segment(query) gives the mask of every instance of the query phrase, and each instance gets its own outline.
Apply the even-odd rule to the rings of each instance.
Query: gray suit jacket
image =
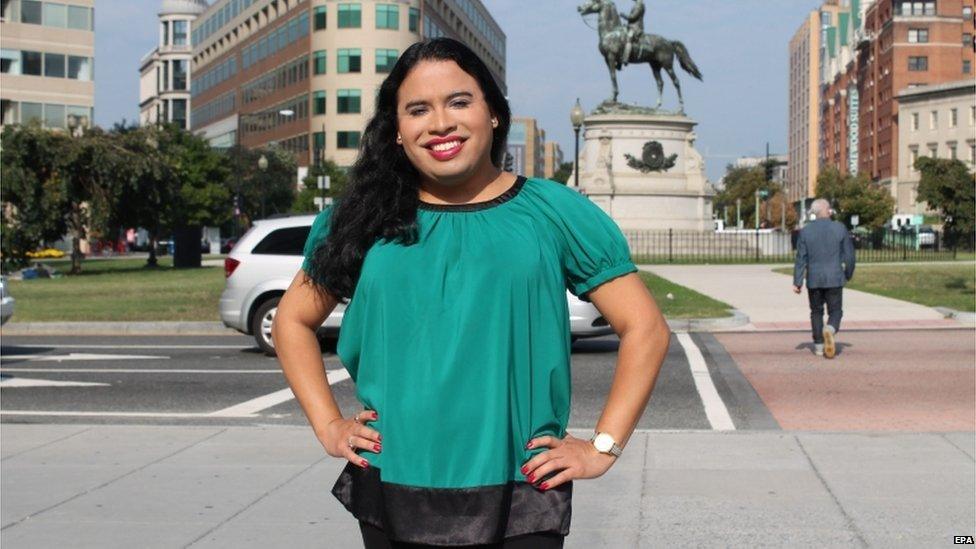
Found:
[[[794,286],[802,286],[805,272],[808,288],[828,288],[841,287],[853,277],[855,266],[855,254],[852,240],[848,231],[842,223],[826,219],[819,219],[807,224],[801,231],[798,238],[794,271]]]

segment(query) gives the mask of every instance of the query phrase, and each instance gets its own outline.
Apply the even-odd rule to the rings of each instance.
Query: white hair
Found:
[[[810,207],[810,211],[818,218],[828,218],[831,213],[831,207],[828,200],[821,198],[813,201]]]

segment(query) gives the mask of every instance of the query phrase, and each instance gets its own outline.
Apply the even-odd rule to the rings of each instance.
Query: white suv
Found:
[[[224,261],[226,284],[219,303],[221,321],[227,326],[254,337],[259,347],[271,357],[275,354],[271,333],[271,327],[278,303],[303,263],[303,248],[316,215],[295,215],[256,221],[251,229],[243,235]],[[606,335],[614,332],[592,303],[582,301],[567,291],[572,339]],[[339,303],[318,331],[322,337],[337,337],[346,306]]]

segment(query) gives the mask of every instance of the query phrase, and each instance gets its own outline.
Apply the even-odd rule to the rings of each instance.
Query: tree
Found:
[[[3,182],[2,223],[0,230],[0,250],[4,272],[30,264],[26,254],[48,242],[60,239],[66,232],[65,218],[62,214],[65,200],[64,190],[61,184],[60,162],[67,138],[65,134],[44,130],[37,124],[22,126],[6,125],[0,138],[0,178]]]
[[[745,227],[755,226],[756,219],[755,202],[756,192],[763,192],[768,196],[775,196],[780,190],[779,185],[766,179],[763,166],[749,167],[735,167],[728,165],[724,180],[724,189],[716,196],[715,203],[716,211],[727,211],[731,213],[735,212],[737,201],[740,201],[742,218]]]
[[[302,190],[297,194],[290,211],[306,213],[314,213],[319,211],[314,198],[323,196],[323,191],[317,188],[317,177],[321,175],[330,176],[330,189],[325,192],[325,196],[334,198],[342,195],[348,182],[348,178],[345,171],[340,168],[332,160],[326,160],[318,165],[311,166],[307,175],[302,182]]]
[[[976,181],[964,163],[958,160],[930,158],[922,156],[915,163],[915,168],[921,173],[917,198],[918,202],[927,202],[930,208],[938,210],[943,220],[943,229],[951,246],[962,244],[972,248],[976,226]]]
[[[564,162],[559,165],[559,169],[552,175],[552,180],[565,184],[567,184],[569,178],[572,173],[573,167],[573,162]]]
[[[255,220],[269,215],[288,211],[294,201],[296,192],[294,182],[297,169],[293,154],[276,147],[257,149],[249,149],[235,146],[227,150],[230,169],[228,187],[241,196],[240,213],[248,225]],[[267,170],[261,170],[258,163],[262,155],[268,162]]]
[[[836,212],[836,219],[851,228],[851,216],[859,215],[859,226],[874,230],[883,227],[893,214],[895,209],[895,202],[889,191],[880,185],[871,181],[866,175],[845,175],[835,168],[825,168],[817,177],[817,198],[825,198],[832,204]]]

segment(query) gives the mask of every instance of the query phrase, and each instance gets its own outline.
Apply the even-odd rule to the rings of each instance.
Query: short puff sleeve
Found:
[[[558,206],[561,211],[559,231],[564,245],[562,264],[568,290],[584,301],[589,301],[588,293],[602,284],[620,276],[638,271],[632,260],[627,240],[614,220],[588,198],[571,189],[564,187],[565,193]]]
[[[311,262],[315,251],[320,244],[324,242],[330,229],[331,214],[333,206],[328,206],[315,217],[308,236],[304,245],[303,253],[304,259],[302,265],[302,270],[311,276]]]

